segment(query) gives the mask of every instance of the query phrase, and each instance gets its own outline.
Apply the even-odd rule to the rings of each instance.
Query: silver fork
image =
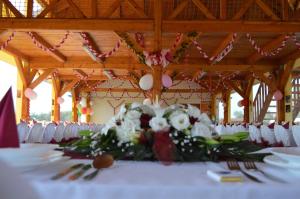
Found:
[[[270,175],[259,169],[257,167],[254,161],[246,161],[245,160],[244,165],[247,170],[254,170],[261,173],[262,174],[267,178],[269,178],[271,180],[282,183],[286,183],[286,182],[280,179],[276,178],[271,175]]]
[[[251,175],[247,173],[243,170],[240,167],[237,161],[235,160],[227,160],[226,163],[227,161],[227,165],[230,170],[237,170],[242,172],[246,177],[255,182],[259,183],[263,183],[263,182],[254,176]]]

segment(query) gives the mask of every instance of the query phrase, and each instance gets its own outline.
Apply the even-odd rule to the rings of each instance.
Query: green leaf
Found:
[[[92,136],[90,135],[94,134],[94,132],[89,130],[82,130],[84,131],[80,131],[79,134],[81,136]]]

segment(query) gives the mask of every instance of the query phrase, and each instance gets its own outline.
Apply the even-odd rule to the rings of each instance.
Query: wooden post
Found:
[[[91,108],[90,103],[91,99],[90,98],[90,92],[87,92],[86,102],[86,106],[88,110]],[[86,115],[86,121],[88,124],[91,120],[91,114],[90,116],[89,111]]]
[[[250,121],[250,115],[252,103],[251,92],[252,94],[252,89],[254,81],[254,79],[251,75],[248,80],[247,78],[247,83],[245,84],[243,89],[244,91],[244,96],[243,96],[248,102],[244,107],[244,121],[245,123],[249,123]]]
[[[216,94],[212,94],[211,99],[210,110],[210,114],[211,120],[215,121],[216,119]]]
[[[162,1],[160,0],[154,0],[154,46],[154,51],[157,52],[161,51],[162,43]],[[160,65],[158,65],[153,67],[153,72],[152,70],[154,84],[153,86],[152,95],[152,99],[154,103],[156,99],[160,100],[161,96],[161,92],[162,82],[161,77],[162,79],[162,66]]]
[[[72,121],[74,122],[78,122],[78,114],[77,105],[76,103],[78,99],[79,95],[79,94],[76,88],[74,88],[74,90],[73,88],[71,92],[72,94]]]
[[[227,105],[225,106],[224,107],[224,120],[223,120],[225,124],[230,122],[230,96],[231,92],[230,90],[226,90],[228,91],[224,91],[222,94],[222,96],[224,103]]]
[[[52,106],[51,119],[52,121],[59,122],[60,120],[60,106],[57,101],[57,100],[59,96],[60,90],[61,84],[60,86],[60,81],[57,77],[53,76],[52,77]]]

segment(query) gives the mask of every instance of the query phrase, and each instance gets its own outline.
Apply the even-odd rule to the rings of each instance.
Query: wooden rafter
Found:
[[[65,3],[65,1],[51,1],[49,5],[48,4],[41,13],[40,11],[40,15],[39,13],[36,18],[43,18],[50,12],[55,9],[58,5],[62,3],[62,2]]]
[[[227,46],[232,40],[233,36],[234,38],[234,33],[231,33],[227,35],[223,40],[215,49],[211,55],[211,57],[215,57],[219,55]],[[240,34],[236,37],[235,41],[237,41],[239,39],[241,35]]]
[[[272,92],[276,90],[277,88],[277,86],[276,82],[271,79],[267,78],[264,74],[264,73],[256,71],[256,72],[253,73],[257,76],[258,76],[258,78],[268,86]]]
[[[295,63],[295,61],[291,61],[287,63],[283,71],[281,72],[280,77],[278,80],[278,88],[283,91],[291,74],[293,68]]]
[[[252,75],[247,78],[247,82],[246,89],[244,91],[245,97],[248,98],[249,98],[250,94],[251,93],[254,81],[255,80],[253,76]]]
[[[168,15],[168,19],[173,19],[177,17],[186,7],[188,4],[189,0],[184,0],[180,2],[180,3],[173,11],[170,15],[169,17]]]
[[[93,75],[95,76],[91,76],[84,80],[90,81],[94,81],[98,80],[96,81],[108,80],[107,76],[103,75]],[[62,81],[71,80],[77,79],[79,78],[74,75],[59,75],[59,77]]]
[[[236,83],[232,81],[228,80],[224,83],[226,83],[228,85],[234,90],[242,97],[243,97],[244,99],[245,95],[244,91],[240,88],[239,88],[237,84],[236,86]]]
[[[233,18],[233,20],[237,20],[239,19],[244,15],[254,2],[254,0],[244,0],[244,2],[241,7],[239,11],[237,12]]]
[[[220,19],[225,20],[227,16],[227,0],[220,0]]]
[[[134,10],[137,15],[138,13],[138,16],[142,18],[146,18],[148,17],[145,13],[143,9],[133,0],[128,0],[126,1],[130,7]]]
[[[69,83],[63,87],[59,93],[59,96],[63,96],[64,94],[72,89],[73,89],[73,87],[81,80],[77,79],[72,80],[70,83]]]
[[[192,0],[192,1],[198,8],[208,19],[212,19],[213,20],[217,18],[210,12],[210,11],[203,3],[201,0]]]
[[[77,74],[82,78],[85,78],[89,76],[83,71],[84,70],[79,69],[74,69],[73,71]]]
[[[33,0],[27,0],[27,16],[26,14],[27,18],[32,18],[33,10]]]
[[[300,58],[300,50],[296,49],[296,50],[292,52],[284,57],[281,58],[280,61],[281,64],[285,64],[292,60],[296,60],[296,59]]]
[[[104,12],[103,17],[106,18],[110,17],[120,6],[122,2],[121,0],[114,0],[110,7],[106,10]]]
[[[8,46],[4,49],[3,50],[3,51],[16,57],[18,57],[24,61],[28,63],[30,59],[30,57],[24,54],[18,50],[12,47]],[[0,42],[1,43],[2,43],[1,39]]]
[[[271,51],[280,45],[285,39],[285,35],[281,35],[279,36],[273,40],[272,40],[264,45],[262,48],[262,51],[269,52]],[[256,51],[254,53],[250,55],[247,59],[247,63],[251,63],[252,64],[263,58],[263,55],[262,55]]]
[[[100,51],[99,47],[92,37],[90,33],[86,32],[83,32],[83,35],[84,33],[86,39],[88,40],[89,44],[93,51],[97,53],[101,53],[101,49]],[[100,61],[104,62],[105,60],[105,58],[101,58]],[[89,52],[88,55],[91,56],[92,56],[91,52]],[[94,57],[91,58],[94,59]],[[88,48],[87,50],[89,50]],[[80,35],[81,37],[81,34]]]
[[[133,20],[127,19],[57,19],[50,18],[44,19],[36,19],[0,18],[1,29],[38,30],[66,30],[79,31],[83,30],[87,31],[94,30],[137,31],[147,32],[148,31],[153,31],[153,20],[149,19],[135,19]],[[284,22],[270,21],[246,21],[236,20],[234,21],[216,20],[162,20],[162,32],[188,32],[192,31],[205,32],[229,32],[227,33],[241,32],[245,33],[250,32],[264,32],[281,33],[300,32],[300,21],[288,21]]]
[[[55,69],[48,69],[46,70],[36,79],[28,86],[29,88],[34,89],[36,87],[48,77],[54,70]]]
[[[62,53],[57,50],[48,50],[47,53],[51,56],[55,58],[57,60],[61,62],[65,62],[67,59]],[[32,34],[38,42],[44,46],[49,49],[53,48],[51,44],[50,44],[42,37],[38,34],[34,32]]]
[[[18,12],[20,11],[16,9],[12,3],[8,0],[2,0],[2,1],[16,17],[21,18],[25,17],[24,16],[21,12]]]
[[[70,6],[72,10],[76,15],[78,18],[86,18],[86,17],[82,11],[80,9],[73,1],[74,0],[67,0],[67,1]]]
[[[255,0],[256,4],[263,10],[266,15],[270,17],[274,20],[280,20],[280,19],[272,10],[266,3],[261,0]]]
[[[96,88],[95,91],[98,92],[125,92],[143,92],[139,89],[133,88]],[[177,92],[184,93],[192,93],[190,92],[196,93],[200,93],[205,91],[207,90],[201,89],[194,90],[188,89],[167,89],[167,90],[163,92],[168,93],[179,93]],[[93,90],[87,88],[86,89],[82,89],[82,91],[86,92],[91,91]]]
[[[90,7],[91,13],[91,17],[93,18],[97,18],[98,14],[97,0],[91,0],[91,9]]]
[[[39,71],[35,69],[31,69],[29,77],[28,82],[32,82],[32,81],[37,73]]]
[[[15,57],[16,66],[18,70],[18,75],[19,73],[22,82],[25,88],[26,86],[27,88],[28,83],[24,68],[23,64],[21,59],[17,57]]]

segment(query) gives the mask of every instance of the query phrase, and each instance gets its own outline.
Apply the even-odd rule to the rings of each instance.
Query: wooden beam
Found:
[[[48,69],[46,70],[36,79],[28,86],[29,88],[34,89],[36,87],[48,77],[54,70],[52,69]]]
[[[73,89],[76,84],[80,81],[79,79],[75,79],[73,80],[62,88],[59,94],[60,98],[62,96],[67,92]]]
[[[178,21],[172,20],[163,20],[163,32],[189,32],[193,31],[204,32],[226,32],[230,33],[241,32],[245,33],[250,32],[262,32],[281,33],[300,32],[300,22],[298,21],[281,22],[277,21],[247,21],[239,20],[233,21],[205,20],[207,21],[195,20],[182,20]]]
[[[33,10],[33,0],[27,0],[27,18],[32,18]]]
[[[284,91],[284,89],[290,76],[295,63],[295,61],[289,61],[291,62],[287,63],[284,69],[280,75],[280,77],[278,81],[278,89],[281,89],[279,90]]]
[[[234,36],[234,33],[231,33],[227,35],[223,40],[215,49],[211,55],[211,57],[215,57],[219,55],[227,46],[232,40]],[[240,37],[240,36],[239,34],[236,38],[236,42]]]
[[[60,79],[57,77],[52,75],[52,86],[53,90],[52,95],[52,104],[51,119],[52,121],[56,121],[56,122],[60,121],[60,106],[57,101],[58,97],[59,97],[59,93],[61,89],[60,87],[61,85]]]
[[[147,19],[138,19],[132,20],[128,19],[55,19],[51,18],[43,19],[35,19],[5,18],[0,18],[0,25],[2,29],[11,29],[28,30],[32,31],[33,30],[59,30],[82,31],[101,30],[105,30],[112,31],[110,30],[121,31],[153,31],[153,20]]]
[[[300,58],[300,50],[298,49],[296,49],[296,50],[285,56],[280,59],[279,63],[281,64],[285,64],[289,62],[290,61],[295,60],[299,58]]]
[[[247,86],[244,92],[246,97],[249,98],[249,97],[251,93],[254,81],[255,80],[253,76],[251,75],[247,80]]]
[[[244,2],[241,7],[239,11],[234,15],[233,20],[238,20],[244,15],[254,2],[254,0],[244,0]]]
[[[24,54],[18,50],[12,47],[8,46],[4,49],[3,50],[3,51],[15,57],[18,57],[24,61],[28,63],[30,59],[30,57]],[[4,43],[1,41],[0,39],[0,43]]]
[[[289,16],[288,17],[289,8],[287,2],[287,0],[281,0],[281,7],[282,19],[285,21],[287,21]]]
[[[32,82],[35,76],[38,71],[38,70],[35,69],[31,69],[29,77],[28,82]]]
[[[90,7],[91,13],[91,17],[93,18],[97,18],[98,12],[98,4],[97,0],[91,0],[91,9]]]
[[[1,0],[17,18],[23,18],[24,16],[19,10],[15,8],[13,4],[8,0]]]
[[[72,10],[76,15],[78,18],[86,18],[86,16],[84,14],[76,4],[71,0],[67,0],[67,1],[70,6]]]
[[[244,91],[235,84],[235,82],[228,80],[224,82],[228,85],[242,97],[244,98],[245,96]]]
[[[225,20],[227,16],[227,0],[220,0],[220,19]]]
[[[266,15],[270,17],[274,20],[280,20],[280,18],[274,13],[270,7],[261,0],[257,0],[255,1],[258,6],[263,10]]]
[[[107,18],[111,16],[120,6],[122,2],[121,0],[115,0],[108,9],[105,10],[103,15],[102,16],[103,18]]]
[[[46,52],[57,60],[61,62],[65,62],[67,59],[62,53],[57,50],[52,51],[50,50]],[[39,43],[45,47],[49,49],[53,48],[51,44],[50,44],[43,38],[38,34],[34,32],[32,32],[32,34]]]
[[[77,105],[77,101],[79,97],[79,93],[77,89],[77,88],[73,89],[72,90],[72,121],[74,122],[78,122],[78,112]]]
[[[25,88],[26,86],[27,88],[28,83],[24,68],[23,64],[21,59],[17,57],[15,57],[16,66],[18,70],[18,73]]]
[[[217,18],[210,12],[210,11],[203,3],[201,0],[192,0],[192,1],[198,8],[207,18],[213,20]]]
[[[282,42],[283,41],[285,40],[286,35],[281,35],[278,37],[273,40],[272,40],[264,45],[263,44],[262,51],[269,52],[278,47]],[[252,64],[259,60],[263,58],[264,56],[259,53],[256,50],[254,53],[250,55],[247,59],[247,62],[250,64]]]
[[[89,76],[82,70],[80,69],[73,69],[74,72],[78,74],[81,78],[85,78]]]
[[[146,18],[148,17],[145,13],[143,9],[133,0],[127,0],[128,5],[137,13],[135,14],[139,14],[137,15],[142,18]]]
[[[101,53],[101,51],[98,46],[97,44],[93,38],[90,33],[86,32],[82,32],[80,35],[83,40],[82,34],[84,34],[85,38],[89,41],[89,44],[93,51],[95,51],[97,53]],[[90,52],[88,53],[87,51],[87,53],[94,61],[94,57],[91,57],[94,55],[89,54],[93,52]],[[103,62],[105,61],[105,58],[98,59],[97,57],[97,59]],[[89,50],[88,48],[87,50]]]
[[[110,92],[108,91],[115,92],[144,92],[140,89],[134,88],[97,88],[93,91],[100,92]],[[197,93],[201,93],[207,90],[201,89],[194,89],[196,90],[188,89],[168,89],[163,92],[165,93]],[[93,90],[86,88],[82,90],[84,92],[88,92]]]
[[[264,74],[263,72],[259,72],[258,71],[254,72],[255,75],[270,88],[270,92],[274,92],[277,88],[277,86],[276,82],[271,79],[267,78]]]
[[[169,17],[168,15],[168,19],[174,19],[185,9],[188,4],[189,1],[188,0],[184,0],[180,2],[180,3],[173,11],[170,15]]]
[[[104,80],[108,80],[107,76],[103,75],[93,75],[95,76],[91,76],[85,80],[89,81],[92,80],[97,80],[99,81],[102,80],[100,81]],[[69,80],[75,80],[73,79],[77,80],[79,78],[74,75],[59,75],[59,76],[62,81]]]
[[[57,6],[58,5],[63,2],[65,3],[65,1],[51,1],[49,5],[46,6],[44,10],[37,15],[36,18],[43,18],[50,12],[56,8]]]

